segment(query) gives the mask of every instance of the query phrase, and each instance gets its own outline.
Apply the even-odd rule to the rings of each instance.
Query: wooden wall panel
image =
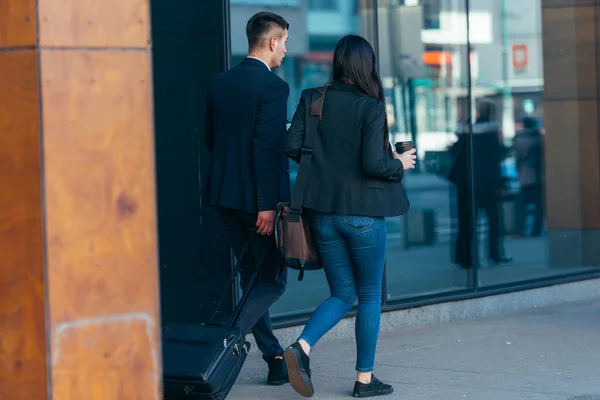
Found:
[[[145,48],[149,46],[150,38],[149,4],[148,0],[80,0],[76,1],[68,0],[40,0],[39,5],[39,16],[40,46],[45,47],[84,47],[107,48]]]
[[[547,131],[545,144],[546,156],[546,190],[548,225],[550,229],[578,229],[597,228],[600,223],[600,160],[598,156],[599,141],[598,134],[598,102],[594,100],[572,101],[545,103],[545,122]]]
[[[35,0],[5,0],[0,3],[0,48],[7,48],[33,46],[36,44],[36,27]],[[8,1],[8,5],[5,3]]]
[[[157,399],[159,391],[160,359],[157,331],[159,327],[156,236],[153,136],[149,56],[147,52],[104,52],[43,51],[41,56],[44,139],[43,143],[47,223],[50,339],[53,357],[52,379],[55,398],[76,399]],[[121,385],[127,381],[128,390]]]
[[[545,91],[544,98],[546,137],[545,153],[546,165],[546,202],[548,226],[551,230],[591,230],[600,228],[600,130],[599,119],[600,67],[598,62],[600,31],[598,18],[600,3],[596,0],[542,0],[542,19]]]
[[[46,353],[44,299],[44,258],[43,254],[40,161],[40,150],[38,130],[38,87],[36,57],[35,50],[14,52],[0,52],[0,147],[0,394],[0,399],[46,399]]]
[[[160,360],[154,339],[149,337],[156,331],[152,320],[142,314],[130,314],[117,317],[110,317],[87,320],[80,320],[73,324],[61,325],[55,332],[53,343],[52,398],[64,400],[163,400],[159,393],[160,376],[155,373],[160,367]],[[153,353],[152,359],[146,356]],[[122,343],[114,342],[122,339]]]
[[[543,43],[544,65],[545,91],[544,95],[546,100],[596,99],[598,95],[598,69],[595,55],[597,50],[596,33],[597,20],[595,7],[582,7],[572,8],[547,8],[542,11],[543,27]]]
[[[111,399],[152,400],[161,398],[161,365],[154,150],[149,7],[148,0],[8,0],[0,4],[0,190],[0,400],[104,400]]]
[[[594,6],[598,4],[598,0],[541,0],[543,8],[569,8],[585,6]]]

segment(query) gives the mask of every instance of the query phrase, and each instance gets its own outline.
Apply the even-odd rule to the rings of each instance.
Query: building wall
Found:
[[[407,174],[404,183],[413,207],[406,216],[387,219],[388,252],[383,301],[385,310],[460,297],[514,290],[597,276],[600,268],[594,240],[600,208],[600,184],[597,149],[598,125],[598,19],[598,4],[554,1],[470,0],[470,30],[467,30],[466,0],[410,2],[411,6],[380,0],[375,10],[373,0],[317,2],[312,0],[292,0],[276,5],[266,0],[231,0],[227,30],[215,23],[215,17],[201,23],[202,31],[178,32],[172,40],[193,40],[172,56],[156,34],[157,114],[157,143],[165,149],[158,161],[161,248],[165,274],[164,292],[222,281],[232,261],[219,237],[219,225],[197,201],[198,168],[209,160],[202,147],[184,148],[201,135],[203,89],[215,73],[243,59],[246,50],[245,23],[254,12],[265,9],[279,13],[291,22],[289,52],[281,68],[274,71],[291,85],[287,117],[292,117],[301,89],[329,82],[333,46],[344,33],[363,34],[378,51],[393,141],[413,139],[418,148],[419,168]],[[472,186],[480,164],[490,155],[475,145],[476,135],[471,136],[480,100],[494,103],[499,126],[500,156],[504,187],[493,196],[495,208],[483,207]],[[291,273],[287,292],[272,310],[277,323],[298,323],[329,295],[323,271],[306,274],[304,282],[297,282]],[[541,179],[536,190],[523,190],[528,181],[513,147],[514,138],[522,129],[524,116],[534,120],[540,130],[524,161],[539,159]],[[499,254],[512,256],[512,262],[494,264],[487,249],[490,232],[497,229],[501,238]],[[457,143],[460,123],[468,123],[466,158],[457,161],[448,150]],[[462,268],[456,255],[460,233],[466,232],[467,253],[473,255],[473,268]],[[178,312],[175,298],[164,300],[164,307],[184,319],[196,311],[193,305]],[[166,94],[162,98],[182,101],[183,121],[171,121],[178,113],[161,100],[161,89]],[[196,85],[191,89],[174,82],[173,68],[190,73],[186,80]],[[447,177],[452,164],[463,166],[461,187]],[[177,165],[171,155],[180,146],[186,163]],[[498,225],[491,224],[484,208],[497,210]],[[177,196],[183,199],[183,209],[170,209]],[[542,227],[536,232],[536,210],[541,210]],[[526,63],[520,46],[513,54],[513,45],[527,45]],[[206,309],[211,297],[206,293],[202,307]],[[202,221],[195,226],[184,214]],[[191,304],[203,299],[190,297],[184,301]],[[164,183],[179,174],[177,184]],[[333,9],[312,8],[318,3]],[[528,201],[540,194],[542,202]],[[204,258],[212,256],[210,270]],[[191,278],[185,282],[176,281],[182,276]],[[293,183],[297,170],[292,168]],[[203,245],[190,250],[199,241]]]
[[[207,87],[214,76],[228,67],[226,11],[225,2],[212,0],[189,0],[174,3],[166,0],[153,0],[152,5],[152,19],[155,131],[160,271],[162,324],[202,322],[211,314],[221,288],[214,283],[223,281],[229,275],[231,255],[213,210],[202,208],[200,192],[202,172],[210,159],[202,143]],[[224,310],[231,309],[232,296],[224,304]]]

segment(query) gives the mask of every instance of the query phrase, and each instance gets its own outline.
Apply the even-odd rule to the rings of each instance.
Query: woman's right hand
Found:
[[[399,160],[403,163],[404,170],[414,169],[416,162],[416,149],[414,148],[410,150],[405,152],[401,154],[394,152],[394,158]]]

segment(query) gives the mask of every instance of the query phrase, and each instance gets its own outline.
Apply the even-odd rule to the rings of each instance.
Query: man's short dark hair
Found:
[[[260,12],[251,17],[247,24],[246,31],[250,51],[254,50],[259,47],[267,34],[274,28],[280,28],[284,31],[289,29],[289,23],[282,17],[276,14],[269,12]]]

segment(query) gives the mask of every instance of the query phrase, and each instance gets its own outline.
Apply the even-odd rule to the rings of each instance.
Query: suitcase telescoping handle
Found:
[[[214,310],[206,324],[211,324],[218,312],[227,294],[229,289],[233,284],[245,257],[249,251],[252,240],[257,237],[256,228],[251,228],[250,231],[249,237],[241,252],[237,257],[237,262],[232,272],[232,274],[225,285],[220,298]],[[231,328],[235,325],[248,296],[264,262],[272,243],[264,247],[264,249],[258,260],[258,262],[245,290],[243,290],[243,295],[234,309],[232,314],[225,324]]]

